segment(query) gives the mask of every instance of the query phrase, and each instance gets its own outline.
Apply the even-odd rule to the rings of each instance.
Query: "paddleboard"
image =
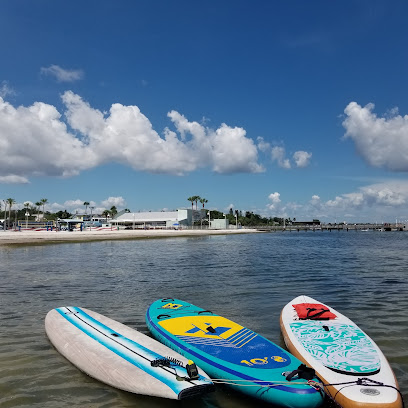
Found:
[[[308,384],[307,380],[303,379],[288,381],[285,376],[298,368],[301,362],[296,358],[275,344],[251,330],[212,312],[178,299],[161,299],[154,302],[148,309],[146,315],[147,325],[153,336],[179,353],[193,360],[210,375],[215,383],[224,383],[242,392],[277,405],[296,408],[309,407],[317,407],[324,401],[320,392]]]
[[[296,356],[306,364],[314,368],[321,381],[325,384],[332,384],[324,387],[326,393],[339,404],[344,407],[387,408],[402,408],[402,401],[395,376],[385,357],[373,340],[348,318],[332,308],[308,296],[299,296],[287,304],[281,312],[280,324],[284,340],[290,352]]]
[[[96,379],[111,386],[134,393],[173,399],[181,399],[203,394],[214,389],[213,382],[200,368],[197,375],[192,376],[189,369],[195,365],[186,366],[189,362],[186,358],[146,335],[93,311],[77,307],[61,307],[51,310],[47,315],[45,321],[45,329],[48,337],[53,345],[62,355],[83,372]]]

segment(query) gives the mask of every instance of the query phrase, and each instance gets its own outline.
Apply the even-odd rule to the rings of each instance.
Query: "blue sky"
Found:
[[[189,208],[188,196],[199,195],[208,199],[208,208],[227,212],[230,207],[269,216],[284,216],[300,220],[393,222],[408,219],[408,110],[407,3],[403,1],[293,1],[289,2],[241,1],[206,2],[184,1],[6,1],[1,3],[0,22],[3,34],[0,39],[0,199],[13,198],[20,204],[48,198],[48,210],[83,210],[83,201],[89,201],[100,210],[114,205],[134,211]]]

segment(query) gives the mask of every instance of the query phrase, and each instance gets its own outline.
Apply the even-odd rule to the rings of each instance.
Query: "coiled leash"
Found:
[[[165,367],[174,369],[176,376],[177,380],[195,380],[199,379],[199,373],[196,365],[193,361],[189,360],[185,367],[186,371],[187,371],[188,377],[182,377],[178,375],[175,366],[184,367],[183,363],[179,360],[172,357],[164,357],[166,358],[161,358],[151,361],[151,367]]]

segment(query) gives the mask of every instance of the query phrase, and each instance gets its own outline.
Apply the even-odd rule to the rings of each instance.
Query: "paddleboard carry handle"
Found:
[[[203,311],[199,311],[197,314],[199,315],[203,313],[209,313],[213,314],[213,312],[209,310],[201,310]]]
[[[161,314],[157,316],[157,319],[168,318],[172,317],[171,316],[167,314]]]
[[[286,381],[290,381],[297,375],[299,379],[312,380],[315,376],[315,370],[312,368],[310,368],[303,364],[301,364],[297,369],[293,371],[286,375]]]

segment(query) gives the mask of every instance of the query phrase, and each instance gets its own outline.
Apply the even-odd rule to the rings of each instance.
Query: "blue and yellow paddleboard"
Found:
[[[179,353],[192,360],[201,367],[213,378],[225,383],[242,392],[261,399],[281,406],[297,408],[306,407],[318,407],[323,401],[322,395],[305,380],[301,379],[286,380],[286,374],[297,369],[301,363],[298,359],[267,339],[248,329],[223,317],[178,299],[160,299],[153,303],[147,310],[146,317],[147,324],[154,337]]]

